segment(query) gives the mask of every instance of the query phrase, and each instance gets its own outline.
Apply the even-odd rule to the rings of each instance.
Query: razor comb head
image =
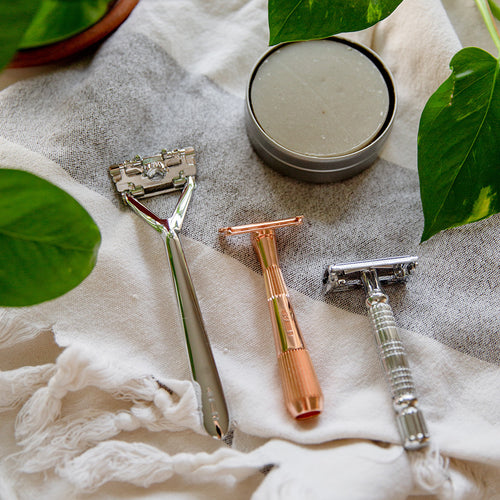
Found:
[[[323,287],[325,292],[332,291],[341,291],[363,287],[362,274],[369,271],[375,271],[381,285],[386,285],[404,282],[413,271],[417,264],[417,256],[402,256],[384,259],[371,260],[329,265],[325,271],[323,278]]]
[[[143,158],[138,155],[132,160],[110,166],[109,171],[118,192],[122,194],[129,193],[138,198],[145,198],[182,189],[186,183],[189,176],[195,176],[196,172],[195,157],[195,150],[191,147],[181,149],[177,149],[170,151],[165,150],[155,155]]]

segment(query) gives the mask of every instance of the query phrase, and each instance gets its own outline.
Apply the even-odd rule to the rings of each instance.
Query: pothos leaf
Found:
[[[105,15],[112,0],[43,0],[38,11],[24,34],[19,48],[23,49],[36,47],[53,43],[63,40],[83,31],[93,25]]]
[[[76,286],[89,274],[95,265],[100,239],[99,230],[89,215],[80,204],[64,191],[52,184],[27,172],[2,168],[0,174],[0,245],[1,252],[0,271],[0,306],[26,306],[42,302],[60,296]]]
[[[495,18],[500,20],[500,6],[496,4],[494,0],[488,0],[488,3],[491,11]]]
[[[0,2],[0,70],[4,68],[10,61],[15,53],[26,30],[30,24],[40,5],[41,0],[17,0],[15,1],[4,1]]]
[[[430,98],[421,116],[418,138],[418,165],[421,196],[425,221],[422,242],[442,230],[480,220],[500,211],[500,61],[481,49],[475,48],[465,48],[456,54],[451,61],[452,74]]]
[[[370,27],[386,17],[393,12],[403,0],[358,0],[354,2],[346,2],[342,0],[268,0],[268,16],[270,35],[269,45],[274,45],[281,42],[307,40],[323,38],[339,33],[357,31]]]

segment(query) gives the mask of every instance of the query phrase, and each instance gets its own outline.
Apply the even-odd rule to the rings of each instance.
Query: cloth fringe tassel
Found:
[[[202,433],[197,403],[192,384],[187,381],[172,381],[173,391],[179,391],[176,396],[161,388],[153,377],[128,378],[119,367],[113,366],[110,362],[97,359],[94,353],[88,352],[81,346],[70,346],[57,359],[54,372],[46,386],[38,389],[24,405],[18,414],[16,421],[16,438],[23,444],[33,441],[34,435],[46,432],[50,434],[51,430],[47,428],[59,418],[61,410],[62,400],[68,392],[74,392],[92,386],[107,392],[117,399],[141,403],[152,403],[153,407],[148,409],[145,405],[137,404],[134,409],[135,417],[144,422],[149,421],[150,428],[158,430],[168,428],[172,430],[192,429]]]
[[[37,366],[28,366],[13,370],[0,372],[0,412],[11,410],[23,403],[38,389],[42,388],[55,373],[55,364],[45,364]]]
[[[32,326],[20,320],[7,310],[0,310],[0,349],[8,348],[20,343],[29,341],[35,338],[42,333],[49,331],[49,329],[41,329]]]
[[[449,468],[449,460],[441,455],[437,447],[431,442],[426,448],[416,451],[409,451],[408,455],[414,483],[419,492],[433,494],[441,491],[450,480]]]
[[[116,366],[80,345],[71,345],[61,353],[54,364],[26,367],[0,373],[0,411],[6,411],[24,403],[18,412],[15,424],[15,437],[22,450],[7,458],[15,466],[16,470],[29,473],[45,471],[51,469],[64,471],[67,463],[90,451],[96,445],[112,438],[123,431],[132,431],[142,428],[152,431],[177,431],[190,430],[204,435],[198,403],[193,385],[190,381],[168,380],[160,385],[152,376],[129,376],[120,366]],[[128,407],[115,412],[95,409],[75,410],[61,417],[63,401],[68,393],[82,390],[89,387],[94,387],[121,401],[130,402]],[[4,337],[13,346],[14,336],[10,334]],[[36,330],[31,330],[29,335],[24,335],[21,339],[31,338]]]
[[[93,491],[109,481],[125,481],[141,487],[145,487],[165,481],[175,475],[179,475],[197,483],[217,482],[231,484],[243,480],[256,473],[264,465],[261,458],[224,447],[217,450],[213,453],[182,453],[172,456],[144,443],[128,443],[120,441],[105,441],[79,456],[65,463],[56,469],[59,475],[74,485],[78,490]]]

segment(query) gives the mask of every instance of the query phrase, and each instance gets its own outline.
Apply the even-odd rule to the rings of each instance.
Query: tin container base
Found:
[[[264,163],[276,171],[282,174],[296,179],[301,181],[313,183],[328,183],[341,181],[352,177],[360,173],[371,166],[378,159],[378,150],[368,149],[364,155],[356,155],[358,158],[345,158],[342,163],[340,158],[336,158],[335,168],[311,168],[309,158],[304,162],[297,158],[284,157],[280,155],[280,151],[271,147],[256,134],[250,119],[247,114],[246,127],[248,136],[254,150]]]

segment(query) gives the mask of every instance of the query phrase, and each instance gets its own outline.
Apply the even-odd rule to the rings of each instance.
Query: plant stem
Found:
[[[485,23],[489,33],[492,38],[494,43],[497,49],[500,56],[500,34],[495,23],[495,20],[490,9],[489,5],[487,0],[475,0],[476,3]]]

